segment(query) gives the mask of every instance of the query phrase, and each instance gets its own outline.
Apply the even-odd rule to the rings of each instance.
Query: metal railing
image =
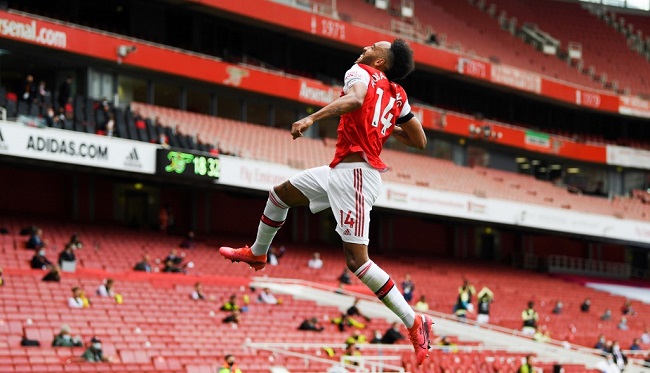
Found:
[[[562,256],[548,256],[547,261],[548,271],[552,273],[566,273],[584,275],[594,275],[617,278],[630,278],[632,272],[630,264],[574,257]]]

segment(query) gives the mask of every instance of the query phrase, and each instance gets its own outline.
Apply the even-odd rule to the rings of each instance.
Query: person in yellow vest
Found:
[[[1,266],[0,269],[0,286],[4,286],[5,284],[3,276],[3,270]]]
[[[525,360],[519,368],[517,372],[518,373],[534,373],[535,371],[534,367],[533,366],[533,356],[528,354],[525,358]]]
[[[236,364],[234,355],[230,354],[229,354],[224,357],[224,362],[221,368],[219,368],[218,373],[242,373],[242,372],[238,367]]]
[[[537,323],[539,318],[538,313],[534,309],[534,302],[529,300],[528,304],[528,308],[523,311],[521,316],[523,323],[522,329],[522,333],[526,335],[534,335],[537,327]]]

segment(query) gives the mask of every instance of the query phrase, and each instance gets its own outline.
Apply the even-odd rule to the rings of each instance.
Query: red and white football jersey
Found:
[[[367,84],[367,92],[362,105],[359,109],[343,115],[339,122],[335,156],[330,165],[332,169],[350,154],[359,152],[370,165],[382,172],[386,171],[388,168],[379,157],[384,144],[392,132],[397,119],[409,114],[411,110],[405,91],[401,86],[388,80],[383,72],[372,67],[362,64],[356,64],[346,72],[342,95],[346,94],[353,84],[362,83]]]

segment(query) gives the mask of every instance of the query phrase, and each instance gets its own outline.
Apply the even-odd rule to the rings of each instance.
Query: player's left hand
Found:
[[[294,140],[299,137],[303,137],[303,133],[302,132],[307,129],[313,124],[313,120],[309,117],[307,117],[293,123],[291,129],[291,134]]]

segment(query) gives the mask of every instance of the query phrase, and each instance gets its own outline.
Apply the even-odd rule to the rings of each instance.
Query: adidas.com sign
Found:
[[[134,168],[141,169],[142,165],[139,159],[138,153],[136,148],[132,148],[132,149],[128,154],[125,159],[124,164],[125,167],[130,168]]]

